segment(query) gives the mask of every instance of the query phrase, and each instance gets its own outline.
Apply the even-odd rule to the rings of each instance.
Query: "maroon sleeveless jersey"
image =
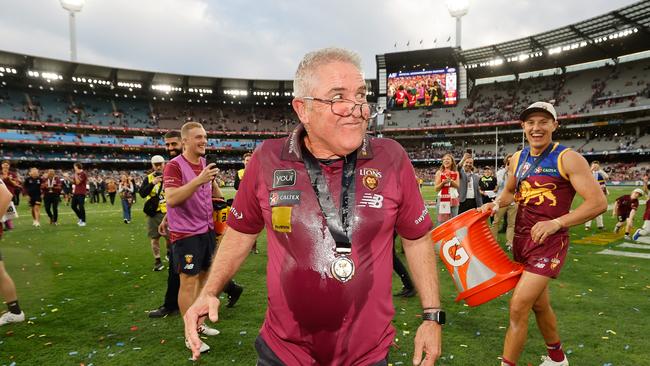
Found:
[[[515,234],[529,236],[531,228],[539,221],[551,220],[566,214],[569,212],[576,191],[570,183],[561,163],[561,156],[570,149],[557,143],[553,143],[552,150],[530,174],[520,184],[515,195],[515,201],[519,204],[515,228]],[[521,176],[534,162],[537,157],[530,154],[530,148],[526,148],[514,154],[514,158],[517,163],[515,170],[517,177]],[[553,235],[566,234],[568,229],[564,228]]]

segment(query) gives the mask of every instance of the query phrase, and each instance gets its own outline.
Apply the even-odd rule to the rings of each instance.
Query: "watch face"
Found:
[[[425,313],[423,315],[423,320],[434,321],[441,325],[444,325],[446,320],[446,315],[444,311],[435,311],[437,312]]]

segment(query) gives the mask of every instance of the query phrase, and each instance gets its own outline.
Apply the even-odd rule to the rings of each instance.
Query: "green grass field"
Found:
[[[213,348],[196,363],[191,362],[183,343],[182,319],[178,316],[161,319],[148,319],[147,311],[161,305],[166,284],[166,272],[152,272],[153,261],[146,233],[142,202],[138,201],[133,210],[133,223],[127,226],[122,222],[120,205],[87,204],[88,227],[77,228],[76,218],[69,207],[61,206],[60,226],[33,228],[26,201],[21,203],[15,229],[6,233],[0,244],[6,266],[16,283],[21,305],[30,321],[0,327],[0,365],[182,365],[187,364],[234,365],[254,365],[256,359],[253,343],[264,318],[266,295],[265,281],[266,243],[264,234],[259,241],[260,255],[250,255],[235,279],[246,288],[237,306],[231,309],[222,308],[217,326],[222,333],[205,341]],[[620,244],[619,240],[606,246],[572,244],[567,262],[559,279],[551,282],[553,305],[558,317],[564,347],[573,365],[650,365],[650,352],[646,337],[650,327],[650,260],[601,255],[595,252]],[[509,294],[474,309],[454,301],[457,294],[448,273],[440,271],[441,297],[449,318],[443,333],[443,355],[438,365],[497,365],[508,320],[507,304]],[[413,340],[419,321],[420,304],[417,298],[395,298],[397,338],[389,360],[394,366],[411,364]],[[529,340],[519,364],[539,364],[539,355],[545,354],[544,345],[531,316]],[[581,226],[572,230],[571,239],[578,239],[587,234]],[[610,211],[606,216],[606,226],[610,231],[614,223]],[[433,200],[433,190],[425,186],[425,200]],[[628,189],[612,189],[611,201]],[[395,292],[401,288],[398,278],[394,276]],[[641,225],[641,215],[637,215],[636,225]],[[640,249],[615,249],[640,252]]]

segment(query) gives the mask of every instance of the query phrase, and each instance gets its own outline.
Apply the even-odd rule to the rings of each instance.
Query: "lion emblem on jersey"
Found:
[[[543,204],[546,200],[550,201],[549,206],[557,206],[557,199],[555,195],[552,191],[556,189],[557,185],[553,183],[540,184],[534,181],[532,186],[528,181],[522,181],[518,194],[519,198],[517,201],[521,203],[522,199],[524,205],[528,205],[531,200],[537,199],[537,201],[532,203],[538,206]]]

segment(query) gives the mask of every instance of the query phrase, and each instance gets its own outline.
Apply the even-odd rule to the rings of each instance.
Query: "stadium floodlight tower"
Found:
[[[461,43],[461,18],[468,13],[469,7],[469,0],[447,0],[446,2],[448,10],[451,16],[456,19],[456,30],[455,47],[460,49]]]
[[[69,15],[69,21],[70,43],[70,58],[72,62],[77,62],[76,34],[75,17],[75,13],[80,12],[85,4],[85,0],[60,0],[61,5],[64,9],[68,11]]]

